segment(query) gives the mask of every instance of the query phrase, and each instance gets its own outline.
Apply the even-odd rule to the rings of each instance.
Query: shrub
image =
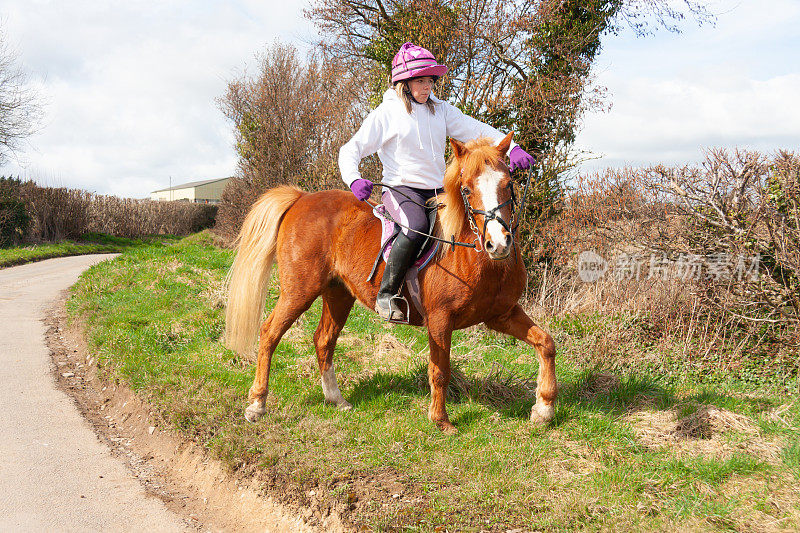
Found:
[[[76,239],[90,230],[89,206],[92,197],[91,193],[76,189],[45,187],[38,187],[32,182],[28,182],[23,192],[32,218],[31,237],[34,241],[57,241],[65,239]]]
[[[214,231],[230,244],[234,241],[248,211],[259,195],[263,191],[245,179],[234,177],[227,184],[222,194],[217,221]]]
[[[21,193],[33,223],[27,236],[34,241],[54,241],[64,239],[76,239],[87,233],[94,232],[121,237],[131,238],[146,235],[168,234],[175,235],[184,235],[214,226],[218,206],[183,202],[160,202],[98,195],[75,189],[39,187],[29,181],[23,185]]]
[[[741,258],[749,259],[748,268],[754,263],[758,271],[735,277],[724,276],[704,278],[703,289],[707,304],[752,322],[796,329],[800,324],[800,197],[797,184],[800,171],[800,157],[790,152],[779,152],[771,160],[758,152],[711,150],[700,167],[688,166],[672,169],[657,167],[644,171],[654,199],[670,203],[678,213],[687,219],[686,233],[677,239],[655,239],[645,243],[673,255],[715,256],[726,259],[726,267],[739,269]]]
[[[212,205],[183,202],[161,202],[120,198],[112,196],[94,196],[90,204],[91,231],[122,237],[132,237],[159,234],[186,235],[213,226],[218,208]]]
[[[344,187],[338,168],[338,151],[357,128],[367,111],[363,105],[365,88],[348,71],[347,67],[335,61],[319,61],[312,57],[304,60],[293,46],[276,42],[259,57],[258,71],[255,76],[244,75],[230,82],[226,93],[218,102],[223,112],[233,125],[238,155],[239,177],[229,182],[221,204],[218,231],[223,237],[235,236],[247,211],[259,193],[278,185],[291,184],[310,191]],[[374,157],[363,165],[365,177],[374,178],[379,176]]]
[[[10,177],[0,177],[0,247],[18,244],[26,235],[29,227],[30,219],[25,202],[21,195],[22,184],[21,180]]]
[[[779,152],[771,157],[756,152],[711,150],[702,164],[670,168],[659,166],[641,169],[621,169],[577,178],[564,200],[564,210],[540,228],[539,241],[552,259],[531,272],[528,300],[540,306],[545,315],[558,316],[565,313],[633,317],[621,327],[610,325],[588,349],[592,357],[632,350],[637,361],[647,346],[661,345],[654,354],[675,353],[678,360],[701,369],[734,368],[751,377],[788,379],[798,373],[797,350],[800,345],[800,200],[797,183],[800,172],[800,158],[789,152]],[[593,251],[608,262],[605,276],[588,284],[578,275],[578,256],[583,251]]]

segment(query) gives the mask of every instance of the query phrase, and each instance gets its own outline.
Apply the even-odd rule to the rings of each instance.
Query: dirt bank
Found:
[[[46,313],[47,343],[52,353],[57,382],[74,400],[99,437],[128,465],[149,493],[163,500],[169,509],[186,517],[195,528],[205,531],[343,531],[344,527],[336,516],[321,517],[307,511],[289,508],[263,492],[258,479],[235,475],[201,448],[170,431],[149,406],[126,386],[106,379],[97,367],[97,357],[87,349],[80,324],[67,324],[64,294],[55,305]]]

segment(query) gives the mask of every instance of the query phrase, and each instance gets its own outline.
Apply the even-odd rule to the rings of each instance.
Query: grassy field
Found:
[[[459,434],[446,437],[427,421],[426,331],[380,323],[372,313],[356,305],[337,347],[335,361],[341,390],[354,409],[344,413],[324,404],[312,339],[320,314],[319,301],[288,331],[273,360],[267,415],[256,424],[247,424],[242,416],[254,366],[223,347],[219,339],[224,329],[224,277],[233,252],[212,247],[208,234],[199,234],[169,245],[159,242],[128,249],[121,257],[90,269],[73,289],[68,305],[71,315],[85,320],[90,344],[99,354],[103,372],[130,385],[160,412],[165,421],[224,460],[234,470],[259,476],[271,494],[317,513],[339,512],[352,527],[368,530],[526,530],[797,530],[800,526],[800,406],[792,389],[780,384],[754,386],[719,374],[704,382],[649,362],[623,370],[572,356],[597,326],[598,317],[555,317],[545,323],[558,342],[557,370],[561,391],[555,419],[548,427],[533,427],[528,421],[537,366],[535,353],[515,341],[478,328],[457,332],[452,345],[456,370],[447,407]],[[268,311],[278,291],[273,286]]]
[[[138,239],[128,239],[99,234],[87,234],[79,242],[69,241],[0,248],[0,268],[9,267],[41,260],[59,257],[100,253],[110,253],[121,252],[125,249],[137,246],[144,246],[154,238]],[[174,237],[156,237],[162,240],[170,240]]]

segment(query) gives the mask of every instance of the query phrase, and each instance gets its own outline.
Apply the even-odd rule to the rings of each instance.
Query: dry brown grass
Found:
[[[214,309],[222,309],[225,307],[227,300],[227,291],[223,280],[209,280],[200,293],[200,297],[206,301],[207,301],[209,306]]]
[[[665,353],[674,361],[685,361],[688,367],[738,372],[744,369],[762,379],[779,378],[789,383],[800,371],[800,364],[796,358],[800,337],[795,318],[797,295],[795,277],[798,236],[794,221],[798,215],[796,178],[800,164],[798,156],[780,151],[769,168],[763,155],[741,152],[710,151],[707,162],[702,167],[623,169],[581,177],[566,198],[562,214],[541,229],[542,248],[537,255],[544,261],[532,269],[525,300],[533,315],[558,322],[575,317],[590,322],[597,316],[610,318],[595,329],[575,332],[559,339],[566,350],[589,362],[630,364],[642,360],[662,365]],[[761,251],[761,281],[725,282],[708,277],[708,262],[700,276],[682,276],[676,269],[680,254],[693,254],[706,260],[711,253],[751,257]],[[593,251],[608,261],[606,274],[594,282],[585,282],[579,277],[578,258],[582,251]],[[707,221],[701,217],[711,206],[713,189],[727,191],[718,202],[735,214],[736,222]],[[668,191],[672,177],[701,194],[689,209],[682,205],[680,193]],[[625,254],[636,256],[639,270],[627,274],[617,262]],[[657,270],[662,259],[668,267],[663,273]],[[747,234],[756,248],[747,249]],[[773,256],[778,266],[767,265]]]
[[[306,326],[309,322],[308,317],[304,314],[299,317],[286,332],[281,339],[288,343],[298,343],[303,345],[307,345],[312,342],[311,336],[305,331]]]
[[[799,429],[786,420],[786,415],[793,406],[795,402],[783,404],[767,412],[765,416],[770,421],[778,423],[783,427],[795,431],[800,431],[800,427]]]
[[[412,349],[411,345],[404,342],[392,333],[384,332],[374,338],[365,338],[354,335],[341,337],[337,345],[347,346],[350,350],[349,355],[358,361],[365,370],[357,376],[347,376],[351,380],[362,378],[379,373],[396,373],[407,367],[415,358],[428,351],[427,345],[423,346],[421,351]]]
[[[602,372],[589,377],[579,391],[578,396],[584,400],[590,400],[602,395],[606,396],[615,388],[620,384],[619,378],[613,374]]]
[[[771,463],[777,463],[783,444],[779,439],[766,437],[751,418],[711,405],[697,405],[695,410],[681,418],[681,405],[669,411],[649,410],[638,410],[625,415],[624,419],[631,424],[638,440],[647,446],[655,448],[669,448],[680,456],[697,456],[727,458],[738,452],[744,452]]]
[[[381,336],[373,353],[374,359],[391,361],[394,360],[407,360],[415,354],[411,348],[389,332]]]
[[[493,364],[487,374],[470,376],[465,373],[457,361],[451,361],[451,375],[447,395],[456,402],[467,397],[498,409],[509,406],[513,403],[522,400],[530,400],[535,398],[536,380],[533,376],[523,377],[497,363]],[[422,369],[427,368],[427,359],[419,358],[417,367],[421,370],[415,376],[417,390],[427,392],[429,388],[427,372]]]

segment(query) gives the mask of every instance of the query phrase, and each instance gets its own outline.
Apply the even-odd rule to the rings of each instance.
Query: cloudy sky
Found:
[[[772,152],[779,148],[800,149],[800,0],[723,0],[708,3],[718,18],[715,27],[685,23],[681,34],[661,33],[651,38],[636,38],[630,35],[609,38],[596,65],[597,82],[609,90],[610,111],[588,115],[578,142],[579,147],[602,157],[584,165],[584,169],[665,163],[695,162],[701,159],[703,147],[740,147]]]
[[[25,176],[47,185],[76,187],[100,193],[146,198],[150,191],[183,182],[231,175],[237,168],[231,130],[214,101],[224,93],[228,81],[253,64],[253,56],[277,38],[306,48],[314,29],[301,17],[306,0],[172,1],[0,0],[0,25],[45,104],[46,116],[41,128],[15,160],[0,169],[0,174]],[[709,3],[719,18],[716,27],[685,24],[683,34],[662,33],[641,40],[625,33],[608,39],[597,65],[597,82],[608,89],[610,111],[588,115],[577,145],[599,157],[582,166],[588,171],[610,166],[698,161],[703,147],[740,146],[770,151],[780,147],[800,150],[800,0],[718,0]]]

